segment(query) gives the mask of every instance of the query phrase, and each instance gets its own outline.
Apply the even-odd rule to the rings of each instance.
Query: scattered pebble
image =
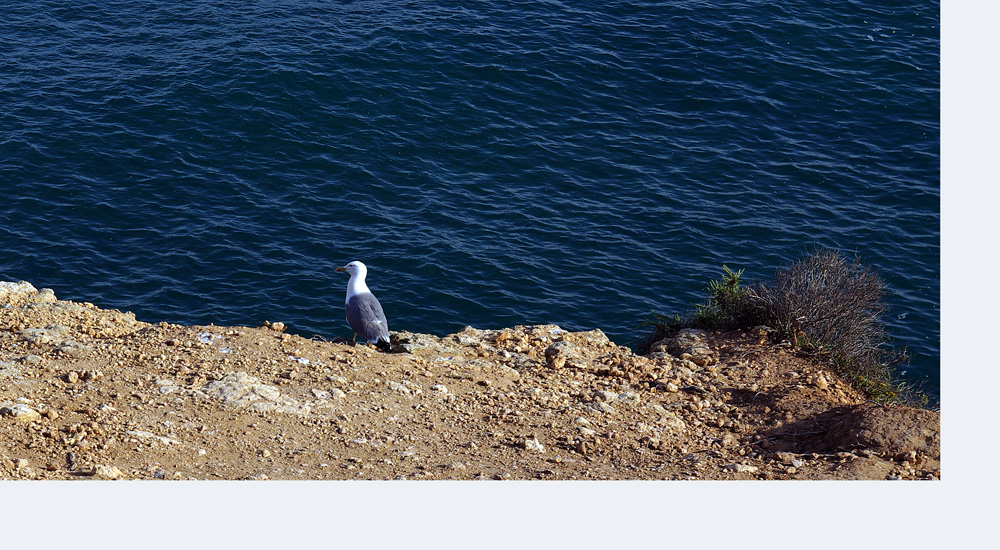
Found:
[[[131,430],[126,432],[128,434],[141,439],[154,440],[167,445],[180,444],[179,440],[170,437],[158,436],[148,431],[136,430]]]
[[[19,454],[39,463],[7,457],[20,451],[12,445],[0,457],[0,476],[60,478],[87,475],[103,479],[150,478],[274,478],[343,477],[349,463],[356,478],[491,477],[520,479],[533,476],[589,478],[734,478],[734,473],[784,479],[807,468],[810,476],[823,476],[834,463],[850,460],[853,455],[804,455],[775,453],[752,434],[768,434],[788,406],[769,416],[759,414],[766,400],[743,406],[755,395],[741,395],[754,380],[776,395],[791,379],[762,376],[759,363],[728,352],[729,343],[702,350],[693,336],[690,349],[641,357],[609,341],[598,331],[568,333],[548,326],[490,330],[468,329],[461,337],[407,336],[420,350],[415,356],[379,355],[366,348],[284,334],[280,322],[242,331],[188,327],[164,323],[123,327],[112,314],[91,305],[59,308],[70,301],[45,306],[46,316],[30,316],[35,303],[9,305],[9,345],[0,356],[0,383],[11,401],[0,401],[0,438],[28,446]],[[795,359],[798,387],[820,388],[802,394],[828,402],[843,397],[837,376]],[[941,474],[935,462],[918,469],[937,455],[899,455],[889,475],[912,479]],[[96,385],[86,369],[104,368],[108,379]],[[212,344],[223,338],[237,353],[220,355]],[[82,363],[69,355],[90,345],[93,357]],[[663,462],[664,456],[694,456],[677,467]],[[363,457],[350,464],[344,454],[345,444]],[[264,412],[298,412],[302,417],[276,418]],[[788,366],[774,364],[770,373],[783,376]],[[504,447],[512,443],[522,448],[511,456]],[[436,399],[416,399],[422,388]],[[725,353],[725,362],[713,363],[717,352]],[[247,462],[270,474],[255,474]],[[665,465],[661,470],[642,469],[652,464]]]
[[[743,464],[735,463],[724,465],[723,469],[727,471],[732,471],[738,473],[755,473],[760,469],[757,467]]]

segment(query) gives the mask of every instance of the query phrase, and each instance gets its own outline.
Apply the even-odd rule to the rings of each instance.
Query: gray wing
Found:
[[[380,340],[389,343],[389,334],[386,319],[382,308],[376,297],[371,292],[355,295],[346,305],[346,316],[348,323],[354,332],[363,337],[371,343],[375,343]]]

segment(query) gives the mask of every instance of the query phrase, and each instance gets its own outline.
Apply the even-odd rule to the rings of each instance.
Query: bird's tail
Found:
[[[385,352],[389,353],[391,347],[389,342],[384,340],[380,338],[375,342],[375,346]]]

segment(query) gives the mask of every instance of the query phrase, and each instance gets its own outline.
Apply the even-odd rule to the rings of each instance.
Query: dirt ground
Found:
[[[366,346],[304,338],[286,332],[280,321],[256,327],[186,326],[140,322],[131,314],[57,299],[51,291],[22,283],[0,283],[0,479],[57,479],[276,480],[280,479],[631,480],[940,479],[940,425],[938,412],[871,404],[827,369],[785,345],[769,343],[761,332],[707,333],[689,330],[659,344],[645,357],[612,343],[601,331],[567,332],[551,324],[496,330],[468,329],[445,337],[403,332],[393,334],[393,354]]]

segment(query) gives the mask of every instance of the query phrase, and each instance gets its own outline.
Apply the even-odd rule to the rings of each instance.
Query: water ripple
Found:
[[[877,266],[894,290],[890,331],[915,357],[909,373],[935,388],[938,365],[938,18],[935,6],[913,1],[875,6],[854,2],[512,2],[247,2],[195,0],[183,3],[33,1],[0,6],[5,28],[0,73],[0,172],[7,198],[1,210],[0,241],[9,254],[0,265],[0,276],[55,288],[58,295],[131,310],[146,320],[255,324],[264,318],[283,320],[302,333],[342,334],[342,279],[332,269],[354,258],[366,261],[394,328],[444,333],[468,324],[490,327],[552,321],[571,329],[602,328],[622,344],[639,336],[636,325],[653,311],[675,312],[703,299],[705,281],[718,276],[723,262],[760,279],[816,246],[838,246]]]

